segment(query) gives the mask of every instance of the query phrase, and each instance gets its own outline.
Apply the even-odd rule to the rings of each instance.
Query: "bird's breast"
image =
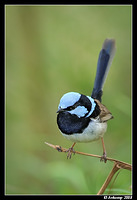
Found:
[[[84,130],[81,134],[76,133],[70,134],[72,135],[65,134],[61,132],[62,134],[65,138],[74,142],[91,142],[97,140],[102,137],[103,137],[103,136],[106,131],[107,127],[107,123],[105,122],[103,123],[97,122],[93,120],[91,120],[88,126]]]
[[[67,134],[65,135],[70,135],[74,133],[79,133],[80,135],[83,131],[88,125],[90,121],[90,119],[88,118],[80,118],[76,115],[73,114],[73,115],[68,112],[62,112],[58,114],[57,118],[57,122],[58,126],[62,133]]]
[[[98,139],[103,136],[106,131],[107,127],[107,123],[106,122],[102,122],[102,123],[97,119],[83,118],[79,118],[75,115],[72,115],[66,112],[61,112],[63,113],[59,113],[57,117],[57,123],[60,130],[63,136],[70,140],[74,142],[90,142]]]

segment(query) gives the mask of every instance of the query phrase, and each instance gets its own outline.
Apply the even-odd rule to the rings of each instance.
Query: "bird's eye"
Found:
[[[72,107],[71,105],[70,107],[66,109],[69,111],[70,111],[74,109],[73,105]]]

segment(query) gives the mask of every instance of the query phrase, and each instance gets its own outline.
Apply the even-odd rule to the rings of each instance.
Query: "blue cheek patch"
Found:
[[[93,112],[95,109],[96,104],[93,98],[92,98],[88,96],[87,96],[91,102],[92,107],[90,112],[89,113],[86,117],[86,118],[90,116]]]
[[[87,108],[86,108],[83,106],[79,106],[74,109],[75,110],[68,111],[69,113],[77,115],[79,118],[82,117],[84,117],[88,112]]]

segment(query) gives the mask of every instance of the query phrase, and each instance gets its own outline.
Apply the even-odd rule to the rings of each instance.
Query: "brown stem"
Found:
[[[112,161],[118,164],[116,165],[120,168],[126,169],[131,171],[132,169],[132,165],[128,163],[115,159],[107,157],[107,160]],[[66,152],[69,150],[58,145],[54,145],[46,142],[44,143],[51,147],[59,151],[60,152]],[[72,150],[72,153],[84,155],[94,157],[100,158],[103,157],[98,155],[86,153],[82,152],[76,151],[73,152]]]
[[[120,169],[118,165],[117,166],[117,162],[115,162],[113,167],[107,178],[102,186],[97,194],[98,195],[99,195],[103,194],[108,185],[112,179],[115,173]]]

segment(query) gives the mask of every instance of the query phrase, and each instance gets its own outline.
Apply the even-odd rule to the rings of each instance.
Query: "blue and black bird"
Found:
[[[63,136],[69,140],[73,141],[73,145],[68,149],[68,153],[67,158],[71,158],[71,155],[74,151],[73,146],[78,142],[90,142],[101,138],[103,147],[103,156],[100,158],[105,162],[107,161],[106,152],[103,137],[107,129],[107,121],[113,118],[111,112],[101,103],[101,99],[103,92],[103,87],[110,67],[115,53],[115,39],[106,39],[103,44],[102,48],[99,55],[95,80],[93,90],[91,96],[87,96],[76,92],[69,92],[63,95],[61,99],[58,108],[57,123],[60,130]]]

